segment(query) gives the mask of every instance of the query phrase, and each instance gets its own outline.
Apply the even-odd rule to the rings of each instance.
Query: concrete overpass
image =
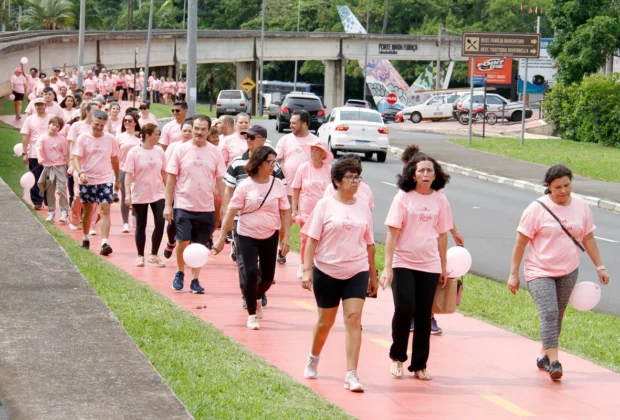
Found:
[[[348,60],[363,60],[365,53],[365,34],[305,32],[266,32],[264,61],[321,60],[325,65],[325,105],[329,109],[344,103],[344,69]],[[23,55],[30,59],[27,67],[36,67],[48,73],[55,67],[61,67],[66,62],[68,68],[77,67],[78,53],[78,31],[23,31],[5,33],[0,36],[0,96],[10,93],[9,81],[13,70]],[[237,66],[237,84],[247,76],[257,81],[258,64],[261,48],[260,31],[198,31],[198,63],[234,62]],[[439,48],[436,36],[419,36],[371,34],[368,40],[368,59],[424,61],[438,60],[438,53],[442,60],[467,60],[460,55],[461,37],[444,37]],[[105,31],[86,33],[85,68],[92,66],[104,66],[109,69],[134,68],[134,50],[138,47],[138,67],[145,67],[147,31]],[[168,66],[170,75],[173,68],[186,63],[186,30],[155,30],[151,44],[150,67]]]

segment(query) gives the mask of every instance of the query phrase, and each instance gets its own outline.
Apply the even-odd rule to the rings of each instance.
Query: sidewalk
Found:
[[[0,244],[0,372],[0,419],[8,411],[12,420],[31,419],[59,420],[76,419],[122,419],[127,418],[152,419],[192,419],[190,415],[113,315],[74,266],[63,249],[45,230],[4,182],[0,181],[0,226],[3,235]]]
[[[533,163],[518,160],[482,151],[471,149],[449,142],[445,137],[451,133],[437,132],[441,137],[431,134],[422,139],[409,140],[390,138],[390,145],[400,148],[404,148],[408,145],[414,143],[418,144],[422,151],[432,156],[437,160],[516,180],[526,181],[541,185],[548,167]],[[573,191],[582,195],[596,197],[620,203],[620,183],[602,181],[575,175],[573,181]],[[407,125],[404,129],[394,124],[389,129],[399,133],[420,132],[411,128],[412,124]],[[428,123],[433,125],[442,123]]]
[[[150,267],[138,268],[134,266],[136,255],[133,233],[122,234],[119,208],[115,203],[112,210],[112,229],[109,242],[115,251],[107,260],[153,288],[206,322],[210,323],[261,357],[360,419],[495,419],[519,416],[538,416],[551,419],[582,418],[613,419],[620,410],[620,375],[568,354],[561,355],[566,373],[562,383],[551,383],[547,374],[537,371],[535,363],[541,344],[458,314],[437,317],[444,330],[444,336],[432,337],[429,370],[435,379],[428,383],[417,381],[408,373],[403,380],[395,380],[390,377],[388,350],[391,343],[391,318],[393,307],[391,292],[380,290],[378,299],[366,300],[363,321],[363,340],[359,368],[360,377],[366,388],[365,394],[354,394],[343,389],[345,366],[344,342],[345,332],[341,314],[337,319],[321,357],[318,380],[303,379],[303,371],[311,343],[313,329],[317,316],[313,294],[301,288],[295,276],[299,262],[299,256],[289,253],[287,265],[277,266],[276,283],[268,293],[269,301],[259,332],[246,329],[247,312],[242,309],[236,267],[230,259],[228,245],[219,256],[211,257],[201,276],[206,295],[192,295],[186,287],[181,293],[170,289],[175,270],[174,260],[166,260],[167,268]],[[91,249],[98,250],[100,246],[100,235],[91,238]],[[77,241],[81,240],[81,234],[59,226]]]

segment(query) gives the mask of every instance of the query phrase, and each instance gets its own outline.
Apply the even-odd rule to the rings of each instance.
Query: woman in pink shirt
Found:
[[[355,196],[357,198],[363,202],[367,203],[367,204],[372,211],[374,207],[374,196],[372,191],[369,185],[365,182],[361,181]],[[356,154],[350,153],[351,154],[346,154],[338,159],[355,159],[361,166],[362,162],[360,156]],[[336,191],[332,183],[329,183],[326,188],[324,192],[324,197],[334,195]]]
[[[150,110],[150,103],[148,102],[142,102],[139,107],[140,111],[139,123],[141,127],[142,126],[146,125],[147,123],[151,123],[157,125],[158,125],[158,123],[157,119],[154,115],[150,113],[149,108]]]
[[[585,250],[595,265],[599,280],[603,284],[607,284],[610,278],[601,260],[594,234],[595,228],[590,208],[583,198],[572,195],[572,172],[565,165],[555,165],[548,170],[545,176],[546,195],[530,204],[522,215],[512,256],[511,270],[507,285],[511,293],[516,294],[520,287],[519,270],[526,246],[530,244],[525,259],[524,270],[529,290],[538,307],[540,318],[540,333],[542,340],[542,348],[537,363],[539,369],[548,372],[552,380],[560,380],[563,374],[562,367],[558,359],[558,344],[564,313],[578,276],[580,250]]]
[[[69,205],[66,182],[67,166],[69,155],[69,149],[68,144],[64,136],[58,133],[62,130],[64,123],[63,119],[57,116],[50,119],[47,133],[38,138],[39,164],[43,166],[43,171],[38,182],[39,185],[45,185],[46,189],[40,189],[40,193],[46,197],[48,208],[48,214],[46,221],[53,223],[55,218],[56,200],[56,195],[58,195],[61,211],[60,222],[67,222]]]
[[[347,369],[343,386],[353,392],[363,392],[364,388],[357,375],[357,368],[361,343],[361,317],[366,295],[377,293],[377,276],[374,259],[375,253],[372,213],[366,204],[355,197],[361,178],[362,167],[355,159],[343,159],[334,164],[331,170],[331,181],[335,186],[336,194],[319,200],[302,230],[302,234],[307,235],[308,239],[305,251],[302,284],[303,289],[314,290],[319,316],[314,331],[312,347],[304,372],[305,378],[317,379],[319,358],[342,301],[346,332],[346,341]]]
[[[186,99],[186,85],[185,80],[184,78],[180,78],[178,83],[177,86],[177,92],[178,100],[181,101],[185,101]]]
[[[75,110],[75,100],[73,96],[71,95],[67,95],[64,100],[60,103],[60,107],[63,109],[64,113],[64,123],[68,123],[73,119],[73,115]]]
[[[392,361],[391,373],[394,378],[403,378],[403,364],[407,359],[407,351],[411,320],[415,320],[415,327],[412,348],[411,364],[408,368],[419,380],[431,380],[430,375],[426,371],[430,342],[432,305],[438,284],[446,285],[446,256],[448,241],[447,232],[453,227],[450,206],[444,194],[437,192],[445,187],[450,178],[433,158],[419,152],[404,167],[398,179],[399,190],[394,198],[388,213],[385,223],[389,228],[385,246],[385,266],[381,279],[383,289],[390,283],[393,296],[395,309],[392,322],[392,332],[393,342],[389,354]]]
[[[106,126],[106,130],[110,133],[115,136],[117,135],[119,129],[122,129],[123,125],[123,119],[119,117],[121,111],[121,107],[119,103],[111,103],[109,110],[109,117],[108,122]]]
[[[136,267],[144,267],[144,255],[146,240],[146,230],[149,205],[153,214],[155,224],[151,239],[151,253],[147,263],[160,267],[165,267],[158,254],[164,232],[165,221],[163,215],[163,211],[165,204],[165,177],[166,158],[163,149],[157,146],[160,134],[157,126],[153,124],[146,124],[140,131],[142,142],[140,146],[132,148],[127,155],[124,167],[126,196],[125,201],[126,205],[134,210],[136,218],[135,238],[138,255]]]
[[[239,113],[236,117],[236,130],[234,133],[224,137],[219,145],[226,167],[228,167],[234,158],[242,155],[247,149],[247,141],[242,133],[246,132],[250,127],[250,116],[245,113]]]
[[[282,245],[283,254],[287,254],[289,250],[290,205],[287,198],[285,187],[281,180],[271,176],[276,162],[276,153],[271,147],[261,146],[253,153],[245,167],[249,177],[245,179],[236,187],[222,223],[220,234],[213,247],[215,254],[219,253],[224,247],[226,235],[232,228],[234,216],[240,212],[237,230],[239,241],[239,251],[244,265],[239,268],[243,271],[245,282],[241,290],[247,303],[248,316],[247,327],[252,330],[260,330],[258,320],[263,318],[263,307],[260,299],[270,288],[274,280],[280,228],[284,230]]]
[[[136,115],[134,114],[127,114],[122,118],[123,125],[121,129],[121,134],[117,136],[117,140],[120,152],[119,157],[119,162],[121,189],[121,212],[123,223],[121,231],[123,233],[129,233],[129,208],[126,204],[126,192],[125,183],[126,174],[124,170],[124,166],[128,154],[131,149],[140,145],[141,142],[139,137],[140,135],[141,126]]]
[[[23,74],[23,71],[21,67],[17,67],[14,72],[14,75],[11,76],[10,83],[12,92],[14,96],[14,101],[15,119],[20,121],[21,115],[22,103],[25,95],[28,90],[29,86],[28,80],[26,78]]]
[[[167,104],[166,91],[166,81],[164,77],[161,77],[159,81],[158,90],[159,91],[160,103],[162,103]]]
[[[302,229],[319,200],[323,197],[324,191],[331,182],[331,167],[327,164],[334,159],[333,155],[326,146],[322,142],[318,141],[309,145],[303,147],[305,152],[311,157],[311,161],[305,163],[300,166],[294,178],[293,184],[292,215],[293,222],[299,221],[300,225],[300,229]],[[306,247],[308,236],[302,233],[301,236],[301,255],[302,263],[299,268],[296,276],[301,279],[303,275],[304,252]]]

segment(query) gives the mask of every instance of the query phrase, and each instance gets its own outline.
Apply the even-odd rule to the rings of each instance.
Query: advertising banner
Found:
[[[541,94],[545,92],[545,86],[550,86],[554,83],[557,70],[552,59],[547,52],[548,45],[552,42],[552,38],[542,38],[540,46],[540,59],[528,59],[528,77],[527,94]],[[525,59],[519,59],[519,69],[518,92],[520,95],[523,91],[523,79],[525,72]]]
[[[510,85],[512,80],[512,76],[513,62],[512,58],[482,57],[474,57],[474,85],[483,85],[485,76],[488,85]],[[468,66],[470,70],[471,73],[471,66]],[[472,77],[470,73],[468,77]]]

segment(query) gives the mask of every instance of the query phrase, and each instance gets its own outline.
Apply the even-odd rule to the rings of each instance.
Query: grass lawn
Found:
[[[467,145],[467,139],[451,139],[450,142],[468,147],[517,159],[549,166],[561,163],[569,167],[574,173],[587,177],[613,182],[620,182],[620,171],[616,168],[620,160],[620,149],[602,146],[598,144],[577,142],[567,140],[525,139],[525,145],[521,146],[519,138],[473,138],[471,147]]]
[[[151,104],[150,111],[158,118],[168,118],[172,117],[171,108],[172,110],[172,105],[155,104]],[[198,105],[196,109],[197,114],[203,114],[207,115],[212,118],[216,117],[215,105],[212,111],[210,111],[210,108],[207,104],[206,106]],[[266,115],[262,117],[252,116],[252,119],[261,119],[266,120],[267,116]]]
[[[8,96],[1,99],[0,100],[0,115],[14,115],[14,101],[8,99]],[[24,113],[27,106],[27,100],[25,99],[22,103],[22,113]]]

